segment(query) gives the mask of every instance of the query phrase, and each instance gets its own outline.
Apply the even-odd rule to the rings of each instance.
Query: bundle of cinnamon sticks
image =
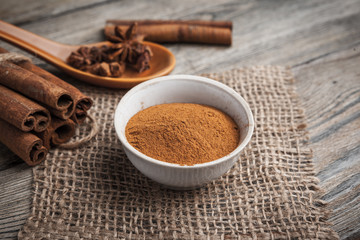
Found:
[[[75,126],[84,122],[88,111],[92,105],[92,100],[73,86],[31,63],[29,59],[23,58],[11,53],[0,47],[0,141],[29,165],[32,166],[37,165],[45,159],[49,149],[54,146],[67,142],[75,133]]]
[[[177,43],[181,42],[192,43],[213,44],[226,45],[231,45],[232,41],[232,22],[228,21],[217,21],[195,20],[107,20],[104,32],[107,39],[111,42],[111,38],[115,33],[115,27],[121,28],[124,32],[132,24],[136,22],[138,26],[137,29],[137,34],[144,35],[144,39],[148,41],[163,43]]]

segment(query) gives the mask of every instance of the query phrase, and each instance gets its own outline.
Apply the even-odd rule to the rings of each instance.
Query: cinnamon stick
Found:
[[[43,142],[44,146],[48,149],[50,149],[52,145],[53,146],[59,145],[68,141],[75,135],[75,128],[76,124],[70,119],[63,120],[56,117],[52,117],[52,120],[49,126],[45,131],[36,134]]]
[[[106,23],[108,24],[119,25],[123,25],[130,26],[132,23],[137,22],[138,26],[143,25],[152,25],[171,24],[194,25],[203,26],[216,27],[232,29],[232,22],[230,21],[220,21],[200,20],[107,20]]]
[[[52,74],[41,68],[37,66],[32,64],[30,71],[39,76],[50,82],[55,84],[70,92],[70,93],[73,97],[75,106],[75,109],[73,114],[71,118],[75,123],[80,124],[84,122],[86,118],[87,114],[87,112],[91,107],[93,103],[90,97],[89,97],[84,94],[79,90],[70,84],[64,81]]]
[[[80,124],[84,122],[87,116],[87,112],[91,107],[93,103],[90,97],[85,95],[75,87],[43,69],[33,64],[29,61],[16,61],[15,64],[43,78],[46,80],[51,82],[57,85],[70,92],[71,96],[73,97],[74,103],[75,108],[71,118],[75,123]],[[0,47],[0,53],[9,53],[6,49]]]
[[[38,104],[16,92],[13,91],[1,85],[0,86],[0,118],[6,121],[19,129],[23,131],[29,131],[33,130],[37,132],[44,131],[48,127],[50,120],[50,115],[48,110]]]
[[[231,45],[232,39],[232,22],[220,22],[196,20],[185,21],[178,20],[174,21],[148,20],[142,20],[137,22],[138,24],[137,32],[141,35],[145,35],[145,40],[162,43],[167,42],[169,43],[174,42],[200,43],[211,44]],[[128,25],[136,21],[115,20],[108,20],[104,30],[105,35],[109,40],[114,33],[115,26],[119,26],[124,31],[130,26]]]
[[[48,106],[50,111],[55,115],[61,118],[66,119],[70,117],[73,113],[74,109],[74,102],[72,97],[70,93],[64,89],[23,68],[16,65],[10,62],[6,61],[2,61],[0,64],[0,84],[1,84],[21,93],[28,97]]]
[[[48,150],[42,145],[42,140],[33,134],[28,132],[24,132],[5,121],[0,119],[0,141],[5,145],[13,152],[28,164],[28,165],[33,166],[38,164],[42,162],[45,158],[48,152]]]

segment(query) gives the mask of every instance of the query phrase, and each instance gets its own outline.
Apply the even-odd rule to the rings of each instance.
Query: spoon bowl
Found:
[[[60,43],[47,39],[35,34],[0,20],[0,38],[25,50],[40,57],[51,64],[75,78],[85,82],[105,87],[120,88],[130,88],[144,81],[169,74],[175,66],[176,61],[174,55],[166,48],[158,44],[144,41],[144,44],[150,46],[153,53],[153,56],[150,62],[150,69],[143,72],[139,73],[132,69],[126,69],[122,76],[118,78],[100,76],[85,72],[68,65],[66,61],[71,52],[75,51],[82,46],[87,46],[87,47],[107,45],[112,44],[109,42],[100,42],[82,45],[69,45]]]

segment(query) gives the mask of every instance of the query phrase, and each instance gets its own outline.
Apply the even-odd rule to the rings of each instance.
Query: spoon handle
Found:
[[[62,44],[45,38],[20,28],[13,25],[0,20],[0,38],[23,49],[48,61],[52,63],[58,59],[65,61],[67,56],[69,55],[69,45]]]

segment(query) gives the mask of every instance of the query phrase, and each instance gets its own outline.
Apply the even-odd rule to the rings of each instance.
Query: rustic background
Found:
[[[333,228],[342,239],[360,239],[360,160],[360,1],[356,0],[272,1],[201,0],[165,1],[105,1],[97,0],[59,1],[34,0],[25,2],[21,0],[6,0],[1,2],[0,9],[1,19],[47,38],[64,43],[73,44],[89,43],[103,40],[102,30],[106,19],[199,19],[230,20],[234,23],[232,47],[179,44],[166,45],[176,55],[177,65],[172,73],[197,74],[220,71],[237,67],[255,65],[285,65],[291,67],[296,79],[296,87],[306,113],[311,146],[314,152],[314,162],[320,185],[323,189],[322,199],[328,202],[333,211],[330,219],[334,224]],[[32,170],[0,144],[0,239],[14,239],[30,213]],[[35,63],[59,75],[57,70],[35,58]],[[23,52],[1,41],[0,46],[12,51]],[[61,75],[65,79],[72,80],[72,78]]]

